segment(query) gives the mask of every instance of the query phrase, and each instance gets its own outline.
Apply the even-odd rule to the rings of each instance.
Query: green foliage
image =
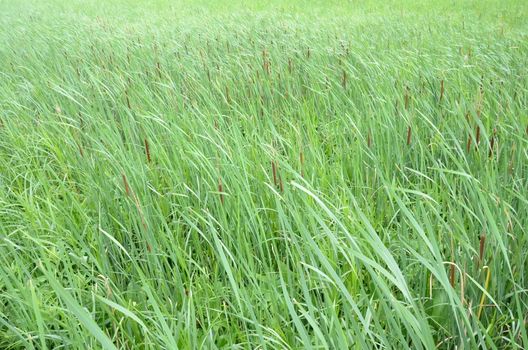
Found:
[[[218,2],[200,1],[25,1],[0,1],[0,120],[0,349],[106,348],[347,349],[527,348],[528,296],[528,39],[528,5],[522,1],[294,1]]]

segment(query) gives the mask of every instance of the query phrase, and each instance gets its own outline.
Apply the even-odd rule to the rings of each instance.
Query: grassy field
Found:
[[[528,349],[528,3],[524,1],[307,1],[132,1],[0,0],[0,349],[313,349],[469,349]]]

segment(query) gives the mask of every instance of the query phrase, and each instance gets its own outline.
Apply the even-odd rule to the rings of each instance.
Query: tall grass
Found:
[[[0,349],[119,348],[279,348],[520,349],[528,346],[528,233],[528,70],[528,8],[523,1],[403,2],[348,4],[295,1],[285,5],[275,1],[248,3],[166,2],[72,2],[49,0],[38,2],[0,2],[0,69]]]

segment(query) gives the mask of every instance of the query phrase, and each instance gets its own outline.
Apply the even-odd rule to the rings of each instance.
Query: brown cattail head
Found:
[[[223,184],[221,179],[219,176],[218,185],[218,192],[219,190],[221,204],[224,205],[224,199],[223,188]]]
[[[480,237],[479,252],[479,266],[481,266],[483,261],[484,255],[486,236],[484,232],[483,232]]]
[[[125,189],[125,192],[127,196],[130,196],[131,193],[129,184],[128,183],[126,176],[124,173],[122,173],[122,177]]]
[[[145,149],[147,160],[147,162],[151,163],[151,156],[150,152],[149,143],[147,139],[145,137],[144,142]]]
[[[279,187],[282,194],[284,191],[283,183],[282,178],[279,174]]]
[[[346,71],[343,71],[342,76],[342,84],[343,88],[345,88],[346,90],[347,80],[347,75]]]
[[[411,126],[408,126],[407,133],[407,145],[409,146],[411,143],[411,136],[412,132],[411,130]]]
[[[496,134],[496,128],[494,128],[493,133],[493,135],[491,137],[489,149],[489,157],[491,158],[493,154],[495,142]]]
[[[128,108],[129,109],[131,109],[131,105],[130,100],[128,95],[128,91],[126,89],[125,91],[125,95]]]
[[[470,152],[471,142],[472,144],[472,139],[471,134],[468,134],[467,142],[467,146],[466,148],[468,153]]]
[[[372,143],[371,136],[371,132],[369,129],[367,136],[367,144],[368,148],[371,148]]]
[[[475,149],[478,149],[478,146],[480,142],[480,127],[481,126],[477,125],[476,130],[476,136],[475,145]]]
[[[158,75],[160,79],[162,78],[161,69],[159,61],[156,64],[156,69],[158,73]]]
[[[270,74],[270,63],[267,54],[266,50],[265,49],[262,51],[263,63],[263,67],[265,73]]]
[[[441,102],[443,98],[444,94],[444,81],[442,78],[440,85],[440,95],[439,102]]]

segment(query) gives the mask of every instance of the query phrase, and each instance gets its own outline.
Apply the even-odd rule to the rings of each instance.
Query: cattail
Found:
[[[126,195],[129,196],[130,196],[131,193],[129,185],[125,174],[123,172],[122,177],[125,189]]]
[[[441,102],[443,98],[444,94],[444,81],[443,79],[441,80],[440,95],[439,102]]]
[[[369,129],[367,136],[367,144],[368,148],[371,148],[372,141],[371,138],[371,133]]]
[[[270,74],[270,63],[267,57],[267,53],[266,50],[263,50],[262,53],[263,61],[263,65],[264,71],[268,74]]]
[[[491,158],[493,154],[495,141],[496,133],[496,129],[494,129],[493,132],[493,134],[490,141],[489,156]]]
[[[476,130],[476,136],[475,145],[475,149],[478,149],[478,146],[480,142],[480,127],[481,126],[477,125]]]
[[[347,80],[347,75],[346,71],[343,71],[342,76],[342,84],[343,88],[345,88],[346,90]]]
[[[223,186],[221,178],[219,176],[218,185],[218,192],[219,190],[221,204],[224,205],[224,199],[223,190]]]
[[[408,126],[407,133],[407,145],[409,146],[411,143],[411,126]]]
[[[225,90],[227,103],[230,104],[231,102],[229,90],[228,86],[226,84]]]
[[[275,186],[277,186],[277,177],[275,161],[272,161],[271,163],[272,167],[272,171],[274,183]]]
[[[471,144],[472,142],[472,138],[470,134],[468,134],[467,145],[467,147],[466,147],[468,154],[470,151]]]
[[[284,191],[283,183],[282,178],[279,174],[279,187],[282,194]]]
[[[125,90],[125,95],[128,108],[129,109],[131,109],[131,106],[128,94],[128,92],[129,91]]]
[[[147,162],[151,163],[151,157],[149,145],[148,141],[145,137],[144,141],[145,149],[147,160]]]
[[[484,252],[485,246],[486,237],[485,233],[482,233],[481,237],[480,235],[479,253],[479,266],[482,264],[484,256]]]

